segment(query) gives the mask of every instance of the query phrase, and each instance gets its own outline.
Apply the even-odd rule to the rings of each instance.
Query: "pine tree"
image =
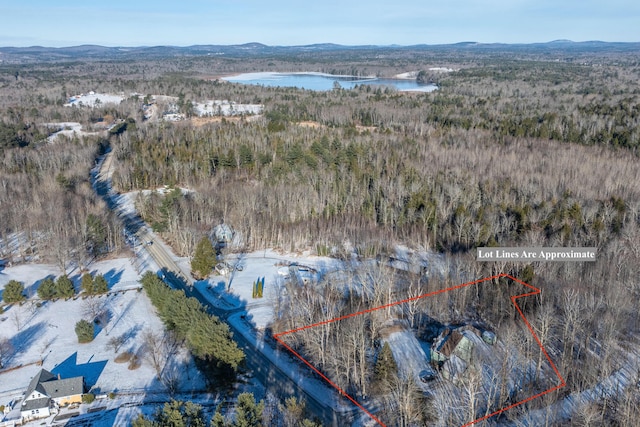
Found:
[[[144,415],[143,414],[139,414],[137,418],[133,421],[132,426],[133,427],[154,427],[154,425],[153,421],[146,419]]]
[[[217,410],[216,411],[214,415],[211,420],[210,425],[212,427],[224,427],[228,426],[223,415]]]
[[[206,360],[217,362],[218,366],[226,365],[235,371],[244,358],[244,353],[232,339],[227,325],[221,322],[218,318],[207,313],[199,301],[194,298],[187,298],[183,291],[172,290],[153,273],[147,271],[140,281],[152,303],[157,309],[160,317],[168,329],[174,332],[179,339],[186,339],[186,344],[194,356]]]
[[[57,294],[56,285],[54,281],[49,276],[41,281],[39,285],[37,290],[37,294],[40,299],[46,300],[50,300],[56,298]]]
[[[200,280],[205,278],[209,275],[215,264],[216,256],[214,249],[208,237],[204,236],[198,243],[192,261],[191,260],[192,275],[196,278]]]
[[[388,342],[385,342],[379,353],[374,369],[374,377],[377,382],[384,382],[389,381],[397,377],[397,365],[390,346]]]
[[[160,426],[185,427],[205,427],[206,423],[204,419],[202,408],[200,405],[189,402],[185,403],[181,401],[172,400],[169,402],[165,403],[162,409],[157,411],[154,418],[154,425]]]
[[[26,299],[24,292],[24,287],[22,283],[15,280],[10,280],[5,287],[2,294],[3,300],[7,303],[11,303],[20,302]]]
[[[238,401],[235,412],[235,421],[233,424],[234,427],[258,427],[262,425],[261,421],[264,408],[264,402],[261,400],[260,402],[256,403],[253,393],[241,393],[238,397]]]
[[[100,294],[107,293],[108,291],[108,283],[104,277],[104,276],[100,274],[95,276],[93,280],[93,290],[95,294]]]
[[[296,397],[293,396],[285,399],[285,405],[279,404],[280,411],[283,413],[285,425],[298,425],[303,418],[305,410],[305,401],[298,401]]]
[[[68,298],[72,297],[76,293],[74,288],[73,283],[66,275],[62,275],[57,279],[55,287],[56,289],[56,296],[60,298]]]
[[[82,276],[81,281],[81,287],[83,291],[87,294],[91,295],[94,294],[94,283],[93,278],[90,273],[86,273]]]

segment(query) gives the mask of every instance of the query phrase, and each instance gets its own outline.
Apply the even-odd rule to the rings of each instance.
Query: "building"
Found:
[[[431,361],[441,366],[441,371],[444,378],[455,382],[462,375],[472,363],[477,349],[486,345],[495,343],[495,333],[485,334],[473,326],[466,325],[452,330],[447,328],[441,333],[435,341],[431,349]],[[482,337],[487,335],[486,340]]]
[[[20,408],[22,420],[27,421],[34,419],[49,417],[54,410],[61,406],[65,406],[72,403],[81,403],[83,394],[85,390],[84,378],[81,376],[72,378],[62,379],[43,368],[31,381],[26,392]]]

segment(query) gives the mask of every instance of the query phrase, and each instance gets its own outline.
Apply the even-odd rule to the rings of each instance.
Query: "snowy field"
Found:
[[[102,273],[109,283],[110,291],[108,295],[44,302],[39,307],[33,297],[41,280],[47,277],[58,277],[61,271],[54,265],[38,264],[25,264],[0,270],[0,290],[11,279],[23,282],[30,299],[21,305],[11,305],[0,316],[0,341],[7,339],[10,344],[10,350],[3,358],[4,370],[0,370],[0,405],[6,405],[24,392],[31,378],[44,368],[63,377],[84,376],[87,385],[93,393],[102,394],[113,392],[127,394],[133,399],[156,393],[166,393],[166,386],[156,379],[156,371],[148,359],[149,353],[144,344],[144,335],[149,332],[158,334],[164,331],[162,323],[145,294],[134,289],[138,284],[139,276],[129,259],[122,258],[95,263],[90,268],[92,274]],[[169,356],[162,373],[180,372],[179,389],[185,392],[200,390],[204,387],[204,382],[188,354],[184,351],[179,351]],[[94,339],[91,343],[79,344],[74,330],[75,323],[82,319],[90,320],[95,306],[107,313],[103,327],[96,326]],[[107,344],[112,337],[122,337],[125,341],[118,353],[127,351],[138,356],[141,363],[137,369],[129,369],[129,363],[115,363],[117,353]],[[79,274],[70,271],[69,275],[79,289]],[[42,366],[36,364],[41,360]]]
[[[231,266],[236,266],[234,271],[225,276],[211,276],[208,280],[196,282],[195,286],[215,305],[223,309],[232,309],[243,308],[245,320],[258,330],[264,329],[271,321],[273,317],[273,301],[276,296],[277,290],[282,284],[285,276],[289,274],[289,265],[295,263],[301,266],[310,266],[321,274],[344,268],[342,262],[333,258],[305,255],[281,254],[272,250],[266,250],[231,256],[228,261]],[[264,278],[264,292],[262,298],[252,298],[253,283],[260,278]],[[312,274],[302,271],[300,275]],[[237,267],[240,266],[241,272]]]
[[[394,78],[399,79],[413,80],[417,78],[419,71],[411,71],[402,73],[395,75]],[[445,67],[432,67],[427,70],[436,73],[447,73],[455,71],[454,69]]]
[[[64,136],[70,139],[74,137],[78,137],[96,135],[102,134],[105,132],[91,132],[83,131],[83,127],[80,123],[76,122],[58,122],[54,123],[44,123],[43,125],[50,129],[53,133],[47,137],[47,141],[51,143],[55,142],[59,136]]]
[[[68,107],[75,106],[82,106],[93,107],[102,105],[107,104],[119,104],[126,98],[122,95],[108,94],[104,94],[91,92],[87,94],[81,94],[70,98],[68,103],[63,105]]]
[[[261,114],[264,108],[262,104],[240,104],[226,100],[208,100],[202,103],[194,103],[194,109],[198,116],[202,117],[211,116],[222,116],[251,115]]]

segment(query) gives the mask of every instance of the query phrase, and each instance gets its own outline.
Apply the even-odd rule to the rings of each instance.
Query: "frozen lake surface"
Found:
[[[351,89],[358,85],[365,85],[391,87],[401,91],[413,91],[430,92],[436,90],[437,86],[430,84],[419,84],[416,80],[410,79],[384,79],[373,77],[362,77],[338,75],[319,73],[287,73],[261,72],[259,73],[245,73],[234,76],[224,77],[223,80],[236,83],[260,85],[271,87],[294,87],[318,91],[324,91],[331,90],[338,85],[344,89]]]

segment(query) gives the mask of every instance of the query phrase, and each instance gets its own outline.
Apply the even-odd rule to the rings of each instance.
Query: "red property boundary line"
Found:
[[[280,337],[322,325],[335,322],[367,313],[391,307],[405,303],[459,289],[492,280],[502,278],[507,278],[532,290],[531,292],[518,295],[511,297],[512,302],[555,373],[559,380],[559,384],[542,392],[505,407],[485,416],[463,425],[462,427],[467,427],[490,418],[503,412],[564,387],[566,383],[559,371],[551,359],[534,330],[526,318],[516,300],[522,298],[540,294],[541,290],[518,279],[505,273],[500,274],[470,282],[464,283],[444,289],[409,298],[377,307],[364,310],[325,321],[320,322],[272,335],[274,339],[283,346],[340,393],[364,412],[372,419],[376,421],[381,427],[387,427],[385,424],[348,394],[299,354],[283,341]]]

